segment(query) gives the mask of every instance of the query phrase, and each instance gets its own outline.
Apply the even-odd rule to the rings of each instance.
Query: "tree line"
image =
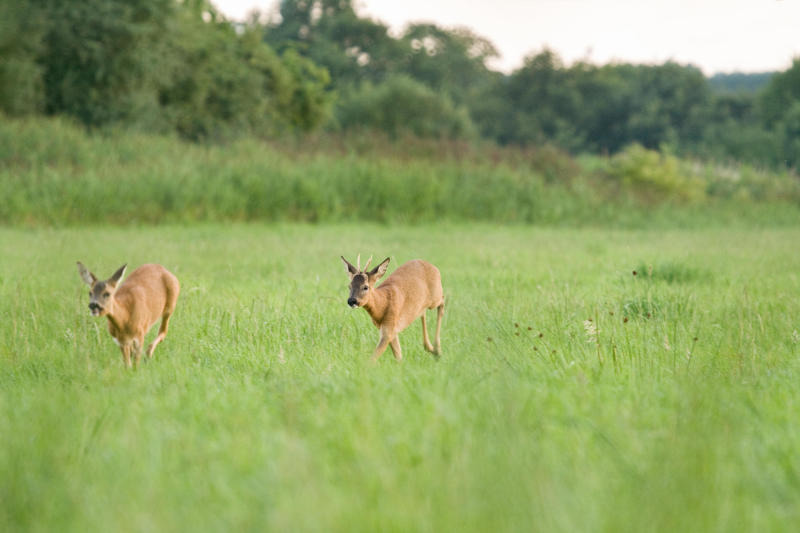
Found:
[[[186,139],[212,141],[243,135],[273,137],[322,129],[333,131],[380,131],[390,136],[411,135],[423,137],[481,139],[504,145],[550,144],[572,152],[614,153],[631,144],[700,156],[793,167],[800,165],[800,58],[782,73],[706,78],[698,68],[669,62],[658,65],[564,63],[555,51],[545,49],[529,55],[522,66],[508,75],[492,70],[487,63],[499,54],[490,41],[465,28],[445,28],[432,24],[411,24],[399,35],[392,35],[385,24],[357,14],[352,0],[282,0],[276,16],[234,23],[223,18],[208,0],[0,0],[0,110],[7,115],[69,115],[89,128],[131,128],[144,131],[175,132]]]

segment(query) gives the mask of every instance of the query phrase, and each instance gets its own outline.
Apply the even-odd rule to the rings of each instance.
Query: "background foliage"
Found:
[[[791,171],[767,171],[747,164],[727,165],[694,161],[633,145],[612,156],[584,156],[578,159],[554,147],[502,147],[458,141],[356,134],[335,139],[325,136],[270,142],[242,139],[222,145],[193,143],[170,136],[123,132],[87,136],[81,127],[66,119],[37,119],[0,121],[0,224],[53,225],[111,222],[117,224],[241,220],[326,222],[371,221],[415,223],[477,220],[511,224],[631,226],[680,226],[700,223],[727,224],[744,222],[774,225],[796,222],[800,213],[800,181]]]
[[[399,35],[391,35],[383,23],[359,15],[351,0],[282,0],[273,16],[255,14],[247,23],[226,21],[207,0],[83,0],[74,3],[51,0],[0,0],[0,110],[9,115],[70,115],[89,128],[123,127],[158,132],[175,132],[190,140],[224,140],[245,135],[274,138],[319,129],[336,131],[356,129],[439,138],[483,139],[503,145],[552,144],[574,153],[615,153],[634,143],[649,149],[668,148],[678,154],[793,168],[800,160],[800,59],[785,72],[705,76],[692,65],[564,64],[553,50],[533,51],[522,67],[509,74],[494,72],[486,63],[498,54],[491,42],[465,28],[445,28],[432,24],[411,24]]]
[[[279,55],[261,40],[261,29],[244,25],[234,26],[220,17],[206,0],[124,0],[83,0],[79,2],[62,2],[55,0],[0,1],[3,29],[0,40],[0,109],[11,115],[38,114],[71,116],[89,128],[127,127],[156,132],[174,131],[187,138],[216,140],[244,134],[273,135],[289,130],[311,130],[329,117],[330,96],[325,90],[329,82],[328,73],[292,51]]]

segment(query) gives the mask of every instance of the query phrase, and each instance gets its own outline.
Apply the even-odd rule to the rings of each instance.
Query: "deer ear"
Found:
[[[355,274],[359,271],[341,255],[341,258],[344,263],[346,267],[346,270],[350,278],[352,279]]]
[[[378,265],[371,271],[368,274],[371,281],[376,281],[382,277],[386,272],[390,259],[388,256],[385,260]]]
[[[87,285],[92,286],[97,280],[96,276],[89,271],[79,260],[77,263],[79,274],[82,279]]]
[[[112,285],[112,286],[116,286],[124,274],[127,266],[127,263],[118,269],[108,280],[108,283]]]

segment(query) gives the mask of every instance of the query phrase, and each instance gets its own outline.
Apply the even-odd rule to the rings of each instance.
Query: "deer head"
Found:
[[[124,274],[127,265],[123,265],[107,280],[101,281],[80,262],[77,262],[79,273],[84,282],[90,286],[89,296],[90,296],[89,310],[93,316],[103,316],[107,313],[120,280]]]
[[[350,307],[354,308],[363,306],[369,300],[370,292],[376,283],[386,272],[390,259],[388,257],[372,270],[368,270],[372,258],[371,256],[362,270],[360,264],[360,254],[357,259],[357,266],[354,266],[346,260],[343,256],[341,257],[346,266],[346,269],[350,279],[350,293],[347,302]]]

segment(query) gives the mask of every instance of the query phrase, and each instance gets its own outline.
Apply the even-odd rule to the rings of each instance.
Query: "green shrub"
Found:
[[[621,189],[646,203],[671,202],[681,203],[701,201],[705,195],[705,186],[701,179],[689,172],[677,157],[670,154],[646,149],[639,145],[634,144],[612,157],[605,172],[605,177]]]

